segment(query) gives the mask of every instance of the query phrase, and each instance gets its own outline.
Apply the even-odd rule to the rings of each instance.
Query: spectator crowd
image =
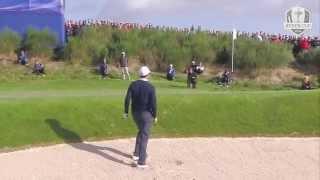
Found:
[[[109,27],[125,31],[129,31],[135,29],[143,30],[144,29],[154,29],[162,31],[170,31],[182,32],[190,34],[201,31],[210,34],[208,35],[218,36],[232,34],[232,32],[227,32],[212,30],[202,30],[201,25],[196,28],[193,25],[189,28],[183,28],[163,26],[155,26],[149,23],[147,24],[131,23],[127,23],[117,22],[106,20],[95,20],[89,19],[87,20],[78,20],[80,21],[66,20],[65,27],[67,39],[72,36],[76,36],[80,33],[83,28],[88,27]],[[243,38],[251,39],[255,39],[259,41],[269,41],[275,43],[289,43],[294,46],[293,51],[295,55],[302,51],[306,51],[312,48],[320,48],[320,38],[315,36],[305,36],[299,37],[291,35],[277,34],[272,34],[261,31],[259,32],[253,33],[242,31],[238,31],[238,37]]]

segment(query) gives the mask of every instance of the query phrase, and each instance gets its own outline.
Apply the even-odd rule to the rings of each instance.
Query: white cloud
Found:
[[[272,7],[277,6],[282,6],[284,4],[285,0],[263,0],[263,3],[267,5],[274,6]]]
[[[127,5],[129,9],[143,9],[147,8],[151,5],[153,0],[127,0]]]
[[[147,10],[156,11],[166,9],[178,9],[190,4],[193,1],[187,0],[125,0],[125,3],[129,11],[130,10],[141,10],[139,11]]]

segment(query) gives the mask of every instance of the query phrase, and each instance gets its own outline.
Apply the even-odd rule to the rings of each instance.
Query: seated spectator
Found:
[[[28,60],[26,52],[23,50],[21,50],[20,55],[18,61],[21,65],[28,65]]]
[[[100,74],[102,77],[102,79],[105,79],[107,77],[108,73],[108,67],[106,58],[105,57],[103,61],[99,66],[99,70]]]
[[[217,83],[219,85],[223,85],[221,86],[229,87],[231,80],[231,73],[226,69],[222,74],[219,78],[218,76]]]
[[[310,90],[311,88],[311,82],[309,76],[305,75],[305,76],[302,83],[302,89],[305,90]]]
[[[229,71],[227,70],[225,70],[223,74],[223,84],[226,86],[228,86],[230,82],[230,75],[231,75]]]
[[[174,65],[170,64],[167,70],[167,79],[170,81],[174,80],[176,75],[176,71],[173,66]]]
[[[45,66],[41,63],[37,61],[36,61],[33,69],[33,73],[35,73],[37,75],[43,75],[44,77],[45,73]]]

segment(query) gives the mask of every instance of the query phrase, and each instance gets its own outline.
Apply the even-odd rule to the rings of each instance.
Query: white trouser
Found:
[[[122,77],[123,75],[123,80],[127,79],[126,78],[127,75],[129,81],[130,80],[131,80],[128,67],[121,67]]]

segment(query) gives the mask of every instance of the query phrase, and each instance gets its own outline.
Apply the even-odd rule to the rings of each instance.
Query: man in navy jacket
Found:
[[[156,99],[155,88],[149,83],[148,78],[151,72],[147,66],[142,66],[139,72],[141,79],[131,83],[128,89],[127,94],[125,100],[125,112],[124,117],[128,118],[129,106],[131,100],[131,107],[133,118],[138,128],[138,132],[136,140],[135,150],[132,157],[134,161],[138,161],[136,166],[139,168],[147,168],[146,161],[146,155],[147,157],[146,151],[149,137],[150,133],[150,129],[153,123],[153,122],[157,123],[157,103]]]

